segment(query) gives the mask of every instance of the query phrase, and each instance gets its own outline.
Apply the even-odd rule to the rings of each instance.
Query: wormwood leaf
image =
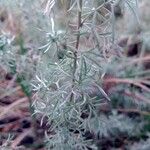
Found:
[[[84,56],[92,62],[90,63],[97,65],[99,68],[100,70],[101,66],[99,63],[100,62],[98,62],[92,58],[86,55]]]
[[[99,85],[95,84],[98,88],[104,97],[109,101],[111,101],[107,94],[105,92]]]
[[[84,78],[85,80],[87,73],[87,68],[86,61],[84,57],[82,57],[81,60],[80,74],[79,77],[79,83],[81,83]]]

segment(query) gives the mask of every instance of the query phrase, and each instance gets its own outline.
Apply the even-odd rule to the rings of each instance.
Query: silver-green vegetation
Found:
[[[140,93],[138,88],[133,87],[128,84],[116,86],[110,93],[104,89],[103,81],[107,76],[125,79],[129,79],[135,82],[139,80],[143,77],[148,77],[149,70],[145,71],[141,63],[135,61],[125,56],[122,48],[118,44],[118,35],[116,29],[116,21],[115,10],[118,6],[125,11],[131,11],[133,16],[130,18],[135,18],[135,27],[140,27],[140,21],[138,17],[138,0],[101,0],[97,1],[83,0],[72,0],[68,1],[62,0],[48,0],[46,4],[44,12],[45,14],[43,22],[38,17],[34,23],[40,30],[40,34],[34,35],[35,31],[30,37],[37,46],[30,46],[34,49],[38,49],[33,56],[32,51],[27,52],[22,45],[22,41],[19,41],[19,50],[11,44],[13,39],[9,38],[3,33],[0,38],[0,52],[1,66],[5,67],[13,73],[17,75],[18,80],[24,89],[27,96],[31,98],[31,89],[28,89],[28,85],[31,82],[34,94],[32,98],[33,102],[32,106],[34,111],[33,115],[41,114],[41,126],[46,118],[50,127],[49,131],[45,131],[45,140],[46,148],[52,150],[86,150],[91,149],[96,150],[101,148],[99,141],[100,138],[110,137],[111,138],[119,136],[121,132],[130,136],[139,135],[145,124],[132,119],[122,114],[118,114],[115,108],[120,105],[127,109],[135,107],[144,110],[149,108],[149,89],[144,86],[144,91],[142,88],[142,98],[146,101],[139,101],[132,97],[123,95],[131,91],[137,95]],[[111,113],[106,116],[101,110],[107,106]],[[31,6],[27,1],[23,1],[19,7],[26,5],[29,10]],[[43,13],[35,9],[34,13],[39,13],[34,16],[43,15]],[[143,41],[147,40],[145,34],[141,34]],[[144,43],[142,51],[140,55],[142,57],[145,47]],[[25,80],[28,84],[26,85],[21,82]],[[34,0],[32,4],[38,4]],[[33,57],[36,57],[35,63]],[[16,1],[17,4],[21,2]],[[29,13],[27,11],[23,13]]]
[[[115,35],[115,7],[118,6],[128,8],[136,19],[137,27],[140,23],[137,13],[137,1],[122,1],[117,0],[99,1],[76,0],[67,2],[61,0],[61,4],[54,0],[55,1],[48,1],[45,11],[49,16],[51,23],[51,32],[47,32],[47,44],[39,48],[44,53],[38,66],[34,81],[32,83],[35,93],[36,91],[34,104],[35,110],[35,114],[42,114],[41,125],[46,116],[51,127],[49,128],[50,136],[46,132],[47,146],[48,149],[61,150],[72,150],[97,149],[101,147],[98,143],[98,137],[116,136],[120,133],[126,133],[131,135],[138,134],[142,125],[135,122],[123,115],[119,115],[114,110],[108,118],[99,111],[106,103],[111,107],[111,99],[117,103],[115,99],[120,99],[117,101],[124,101],[124,105],[128,108],[133,105],[137,105],[141,106],[140,101],[138,104],[130,98],[125,98],[120,96],[126,89],[131,90],[129,86],[120,86],[114,90],[115,94],[113,93],[108,96],[102,85],[103,78],[110,74],[121,78],[136,77],[137,70],[135,71],[138,67],[134,69],[132,65],[129,67],[125,67],[128,60],[124,56],[121,48],[117,45],[117,41]],[[148,98],[148,89],[144,94]],[[59,15],[61,10],[62,16]],[[64,19],[61,18],[63,15]]]

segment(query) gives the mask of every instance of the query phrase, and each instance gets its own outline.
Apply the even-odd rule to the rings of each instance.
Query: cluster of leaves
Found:
[[[114,115],[111,111],[111,115],[107,118],[105,115],[101,115],[101,109],[106,103],[110,107],[112,106],[117,107],[117,102],[123,103],[125,108],[129,108],[135,104],[141,106],[143,103],[133,101],[133,97],[120,96],[127,90],[127,91],[131,89],[136,93],[137,89],[128,85],[121,85],[112,90],[114,90],[115,94],[111,93],[110,98],[103,88],[103,79],[108,76],[114,76],[118,78],[130,78],[129,83],[134,84],[135,81],[130,82],[139,72],[139,68],[135,66],[134,72],[133,68],[134,65],[130,67],[126,67],[126,62],[132,61],[123,55],[121,47],[118,46],[115,36],[115,15],[114,10],[117,5],[128,7],[132,11],[134,16],[138,19],[136,12],[137,1],[117,1],[113,0],[96,2],[98,1],[77,0],[68,2],[62,1],[61,0],[60,5],[67,5],[67,7],[63,8],[62,12],[65,11],[67,18],[64,19],[66,26],[61,28],[57,19],[59,14],[57,5],[59,1],[48,1],[46,11],[50,17],[51,23],[51,32],[47,32],[47,44],[39,48],[43,53],[42,59],[38,65],[35,78],[32,83],[35,92],[34,99],[35,114],[42,114],[41,125],[46,116],[51,127],[49,132],[51,132],[49,137],[47,133],[47,147],[50,149],[97,149],[97,141],[99,137],[103,137],[119,135],[120,132],[132,135],[133,131],[136,125],[137,130],[136,134],[141,131],[143,124],[137,125],[136,121],[134,122],[127,117],[118,114]],[[149,98],[148,93],[149,91],[146,87],[147,91],[142,91],[145,97]],[[91,137],[87,138],[86,132],[89,132]]]

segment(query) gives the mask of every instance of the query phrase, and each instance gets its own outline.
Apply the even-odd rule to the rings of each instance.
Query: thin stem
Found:
[[[80,0],[79,3],[79,8],[81,8],[76,11],[78,11],[77,14],[78,12],[78,17],[77,30],[78,34],[77,35],[75,49],[76,47],[76,51],[74,51],[73,56],[74,54],[73,68],[72,77],[73,75],[72,82],[72,91],[74,88],[76,79],[75,76],[75,75],[77,68],[77,53],[79,48],[80,38],[80,30],[79,30],[82,24],[81,22],[82,12],[82,0]],[[74,95],[73,91],[72,92],[70,97],[70,101],[73,101],[74,97]]]

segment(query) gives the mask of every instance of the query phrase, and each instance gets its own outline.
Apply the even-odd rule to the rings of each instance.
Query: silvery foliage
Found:
[[[59,13],[63,11],[57,9],[57,0],[49,0],[46,7],[45,12],[49,15],[51,23],[51,32],[46,33],[47,43],[39,48],[43,53],[40,61],[36,69],[35,77],[31,84],[34,92],[33,98],[34,100],[33,105],[35,108],[35,114],[42,114],[41,125],[42,125],[45,117],[48,118],[48,122],[51,126],[50,131],[52,132],[49,136],[46,132],[47,142],[47,147],[50,149],[60,150],[67,149],[88,149],[89,146],[93,149],[97,149],[92,140],[86,141],[83,133],[89,130],[94,130],[100,135],[108,136],[110,131],[114,128],[118,128],[122,131],[132,132],[133,126],[132,125],[128,128],[122,126],[123,122],[122,117],[115,118],[114,116],[108,119],[104,116],[99,114],[99,109],[102,104],[109,103],[110,99],[102,87],[101,80],[105,75],[107,71],[105,67],[107,64],[111,64],[111,61],[117,56],[110,56],[109,53],[111,53],[113,47],[115,53],[119,53],[117,46],[115,39],[115,17],[113,11],[115,6],[119,3],[124,3],[126,5],[135,13],[135,9],[131,6],[133,1],[136,6],[136,1],[109,0],[107,1],[102,0],[97,3],[94,1],[83,0],[81,5],[80,0],[71,0],[67,12],[66,18],[62,18],[66,24],[66,28],[61,28],[57,23]],[[81,20],[82,24],[80,24],[78,30],[76,24]],[[66,2],[62,0],[60,3],[64,4]],[[107,4],[111,9],[106,8]],[[79,41],[79,46],[75,46]],[[76,15],[78,11],[78,17]]]
[[[31,79],[35,69],[35,65],[39,58],[39,55],[37,51],[32,49],[37,49],[38,46],[45,41],[46,38],[41,37],[45,35],[41,30],[43,31],[44,29],[48,30],[47,25],[48,27],[48,21],[47,17],[44,17],[44,15],[41,10],[41,3],[43,2],[34,0],[32,2],[28,0],[24,0],[20,1],[19,0],[15,0],[13,1],[10,0],[6,1],[0,1],[0,7],[5,9],[6,13],[6,17],[4,22],[0,22],[0,28],[1,26],[0,33],[0,63],[1,61],[0,67],[7,72],[20,73],[26,74],[27,79]],[[20,23],[18,27],[20,29],[19,33],[14,34],[8,29],[7,28],[9,21],[8,22],[9,16],[8,18],[9,12],[12,16],[12,21],[15,21],[15,19],[19,19],[16,21]],[[16,25],[15,28],[17,28]]]
[[[24,54],[20,54],[22,53],[22,47],[21,49],[20,45],[14,45],[14,38],[7,33],[8,34],[4,33],[0,36],[0,63],[1,61],[0,67],[7,72],[9,72],[13,74],[20,73],[25,73],[27,77],[27,78],[31,78],[32,75],[34,71],[34,62],[32,56],[32,51],[29,52],[27,47],[26,51],[27,50],[28,51]]]

